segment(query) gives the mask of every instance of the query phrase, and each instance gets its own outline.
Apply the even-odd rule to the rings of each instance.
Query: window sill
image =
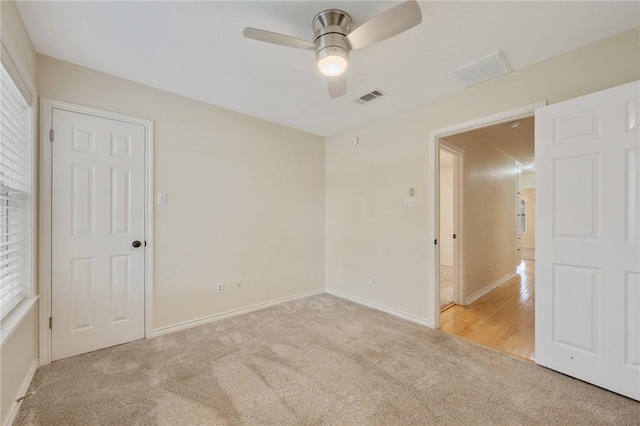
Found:
[[[7,342],[15,331],[33,308],[38,300],[39,296],[26,298],[19,303],[0,323],[0,349]]]

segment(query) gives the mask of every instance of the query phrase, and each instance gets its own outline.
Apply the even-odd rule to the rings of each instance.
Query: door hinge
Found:
[[[439,240],[435,239],[434,240],[434,245],[437,245],[437,241]]]
[[[54,140],[54,130],[52,129],[50,129],[50,142],[53,142]]]
[[[49,317],[49,329],[52,329],[52,317]]]

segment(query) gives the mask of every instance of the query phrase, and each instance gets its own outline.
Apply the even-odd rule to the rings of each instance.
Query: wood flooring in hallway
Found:
[[[517,268],[518,275],[514,278],[467,306],[454,305],[441,313],[441,330],[449,334],[455,335],[480,344],[530,360],[534,360],[535,348],[534,310],[535,290],[535,262],[524,260]]]

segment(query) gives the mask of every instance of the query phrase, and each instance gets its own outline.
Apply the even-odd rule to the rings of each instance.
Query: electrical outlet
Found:
[[[415,198],[413,197],[409,197],[405,199],[405,207],[407,208],[411,208],[415,207]]]
[[[239,280],[237,281],[236,282],[236,290],[238,291],[242,290],[243,286],[243,281]]]
[[[218,282],[217,285],[216,291],[218,294],[223,293],[224,289],[224,282]]]
[[[377,283],[377,279],[375,275],[373,275],[371,279],[371,283],[372,285],[376,285]]]

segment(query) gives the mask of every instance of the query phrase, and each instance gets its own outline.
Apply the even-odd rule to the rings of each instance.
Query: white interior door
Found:
[[[440,307],[443,308],[457,301],[456,283],[455,244],[457,240],[453,235],[457,232],[455,229],[455,173],[454,169],[455,155],[446,149],[441,147],[439,155],[440,159],[439,168],[439,228],[439,251],[440,269],[439,273],[440,299]]]
[[[145,130],[143,126],[54,108],[52,120],[55,137],[52,148],[52,360],[58,359],[144,338],[144,180]],[[140,241],[140,247],[134,247],[134,241]]]
[[[536,110],[536,337],[536,362],[542,365],[640,401],[640,81],[627,84]]]

